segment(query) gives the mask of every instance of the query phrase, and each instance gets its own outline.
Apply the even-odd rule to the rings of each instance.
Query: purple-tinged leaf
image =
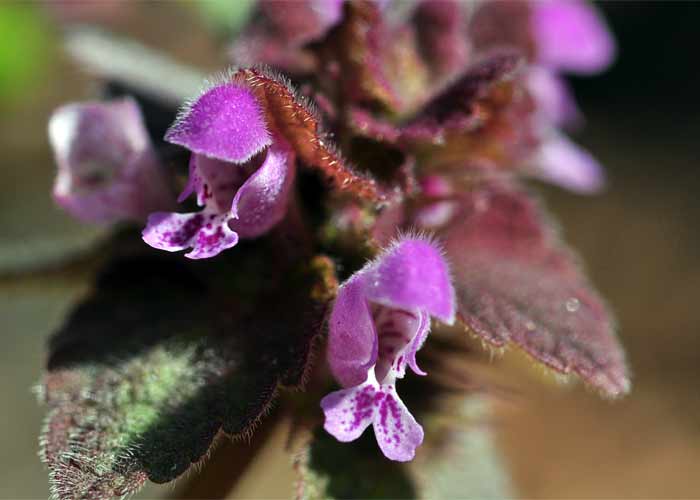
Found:
[[[410,118],[397,124],[359,108],[351,108],[348,112],[349,126],[357,134],[390,145],[398,147],[406,153],[418,155],[423,168],[443,164],[471,166],[493,165],[510,168],[530,151],[536,141],[532,124],[533,104],[521,78],[522,60],[516,53],[504,53],[491,55],[469,68],[464,75],[429,101]]]
[[[356,134],[384,143],[393,144],[397,143],[401,135],[401,131],[398,126],[390,122],[377,117],[367,110],[360,108],[350,108],[347,113],[347,118],[349,126]]]
[[[469,54],[469,45],[466,30],[466,23],[464,12],[466,5],[458,0],[422,0],[416,10],[413,21],[416,26],[421,51],[424,58],[439,77],[450,76],[459,73],[465,68]]]
[[[361,0],[354,2],[346,2],[343,21],[330,33],[328,41],[320,50],[320,55],[325,67],[337,67],[335,77],[346,99],[352,102],[375,105],[392,110],[400,109],[402,103],[389,77],[390,73],[385,66],[384,55],[388,44],[394,41],[389,38],[389,31],[383,20],[382,12],[377,4],[371,1]]]
[[[405,125],[403,133],[405,141],[415,140],[434,141],[444,140],[444,136],[449,133],[469,132],[481,126],[488,117],[490,110],[483,107],[484,102],[499,85],[509,84],[514,78],[521,65],[521,58],[515,54],[501,54],[482,61],[469,69],[465,74],[442,93],[434,98]]]
[[[521,77],[522,59],[514,53],[503,53],[491,56],[474,65],[459,79],[423,107],[415,116],[402,126],[399,142],[403,148],[416,154],[423,167],[467,167],[512,169],[527,157],[537,143],[536,130],[533,123],[534,111],[532,100],[526,91]]]
[[[270,241],[263,239],[241,247],[234,259],[201,262],[196,266],[163,254],[127,258],[112,265],[100,280],[92,296],[75,310],[64,327],[51,339],[48,369],[42,384],[42,399],[50,407],[42,443],[42,457],[49,467],[53,492],[58,499],[107,499],[135,492],[148,479],[160,483],[170,481],[206,458],[216,435],[248,436],[269,407],[280,387],[299,387],[305,379],[312,345],[318,336],[327,301],[333,293],[332,263],[319,257],[303,268],[280,264],[292,262]]]
[[[440,235],[453,271],[458,304],[458,316],[477,336],[498,347],[511,343],[517,345],[538,361],[560,373],[567,374],[574,373],[606,395],[612,397],[622,396],[629,391],[630,383],[624,352],[616,336],[614,321],[601,299],[582,274],[574,257],[560,242],[534,202],[520,190],[505,184],[485,183],[465,195],[460,201],[460,209]]]
[[[475,50],[481,52],[499,48],[518,49],[522,55],[531,60],[535,57],[537,47],[530,21],[532,10],[532,2],[524,1],[503,1],[498,0],[479,3],[469,21],[468,32]]]
[[[257,64],[265,64],[293,73],[305,73],[313,70],[317,63],[311,52],[305,48],[307,44],[323,37],[329,29],[341,20],[343,0],[298,0],[294,1],[278,0],[258,1],[257,10],[252,17],[252,21],[237,38],[230,51],[234,63],[243,66],[251,66]]]
[[[274,28],[274,32],[287,43],[299,45],[320,37],[330,28],[341,20],[344,0],[299,0],[291,3],[285,0],[267,0],[259,3],[260,12]]]
[[[459,47],[444,47],[457,35],[451,32],[445,37],[438,39],[438,31],[442,35],[441,25],[446,19],[442,13],[426,12],[424,16],[418,15],[412,20],[408,18],[411,8],[383,8],[381,2],[357,1],[346,4],[344,20],[330,34],[326,46],[317,50],[325,67],[330,69],[329,75],[336,80],[344,102],[401,115],[411,113],[427,100],[436,87],[440,86],[449,75],[445,68],[438,70],[432,65],[438,64],[436,51],[450,51],[450,61],[442,61],[443,66],[450,65],[452,71],[459,72],[463,67],[455,60],[461,57]],[[394,10],[403,10],[406,15],[392,16]],[[448,29],[457,27],[453,23]]]

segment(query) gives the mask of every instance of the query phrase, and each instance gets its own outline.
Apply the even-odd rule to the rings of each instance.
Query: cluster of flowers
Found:
[[[590,74],[604,69],[613,59],[616,47],[596,8],[582,1],[511,2],[426,0],[413,2],[318,0],[293,2],[262,2],[229,53],[234,63],[243,68],[212,81],[201,95],[183,107],[164,140],[190,151],[189,177],[177,201],[172,190],[177,178],[149,138],[139,106],[134,99],[69,104],[58,109],[50,119],[49,134],[59,168],[54,190],[55,201],[78,219],[92,222],[145,221],[142,240],[152,247],[171,252],[186,250],[185,258],[211,258],[236,246],[239,240],[261,237],[282,221],[297,190],[299,168],[312,168],[324,175],[338,198],[329,217],[341,224],[358,210],[371,214],[374,227],[385,232],[395,208],[415,199],[426,201],[412,218],[412,226],[425,231],[447,223],[454,209],[453,202],[443,200],[462,188],[465,175],[537,176],[578,192],[592,192],[603,184],[600,165],[559,130],[579,124],[582,118],[561,73]],[[409,461],[423,440],[423,431],[396,393],[396,381],[404,376],[407,368],[424,376],[415,359],[429,332],[432,318],[451,325],[456,317],[455,292],[438,239],[408,235],[395,241],[341,285],[329,319],[328,362],[341,389],[322,399],[326,430],[342,442],[356,439],[372,423],[381,450],[390,460]],[[402,160],[397,166],[380,154],[362,155],[373,148],[400,153]],[[174,211],[193,194],[200,209],[190,212]],[[299,88],[293,92],[288,82],[258,64],[288,74]]]

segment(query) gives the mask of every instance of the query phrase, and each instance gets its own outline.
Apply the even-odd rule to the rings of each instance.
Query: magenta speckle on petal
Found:
[[[211,257],[230,247],[234,246],[238,241],[238,236],[228,226],[228,218],[226,214],[214,218],[215,223],[204,225],[205,217],[202,213],[185,214],[169,213],[156,213],[149,216],[147,225],[142,234],[144,241],[155,248],[173,252],[183,250],[190,247],[194,249],[185,256],[196,259]]]
[[[350,441],[358,437],[371,422],[379,445],[388,458],[399,461],[411,460],[423,438],[422,429],[399,398],[394,389],[396,380],[404,377],[407,364],[418,374],[425,375],[415,364],[415,355],[422,345],[429,331],[431,314],[448,321],[454,319],[454,293],[446,265],[439,250],[424,239],[406,239],[395,244],[377,259],[351,277],[340,289],[330,319],[328,358],[333,372],[337,379],[349,388],[329,394],[320,402],[326,418],[325,429],[341,441]],[[349,424],[342,416],[349,411],[353,417]]]
[[[185,256],[198,259],[212,257],[224,250],[235,245],[240,237],[251,238],[264,234],[283,218],[295,176],[294,156],[289,145],[280,137],[265,152],[242,165],[207,157],[200,154],[194,154],[190,162],[190,180],[180,199],[196,191],[198,203],[206,208],[197,214],[152,214],[143,235],[146,242],[156,248],[172,251],[194,248]]]
[[[49,139],[54,152],[58,170],[53,190],[54,201],[76,218],[88,222],[105,224],[126,220],[144,221],[152,211],[170,209],[176,201],[165,172],[151,143],[138,103],[130,98],[103,102],[88,102],[67,104],[56,110],[49,120]]]

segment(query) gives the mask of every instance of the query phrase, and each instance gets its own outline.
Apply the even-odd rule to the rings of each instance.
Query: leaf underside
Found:
[[[170,482],[206,456],[214,439],[221,432],[234,437],[247,435],[269,407],[280,386],[298,387],[302,384],[312,347],[318,333],[326,302],[319,270],[327,271],[329,266],[280,272],[264,243],[238,247],[234,259],[189,264],[167,257],[150,254],[117,261],[102,276],[93,295],[75,310],[64,327],[51,338],[47,373],[42,384],[42,394],[49,410],[42,441],[42,457],[49,467],[53,494],[60,499],[104,499],[133,493],[148,479],[158,483]]]

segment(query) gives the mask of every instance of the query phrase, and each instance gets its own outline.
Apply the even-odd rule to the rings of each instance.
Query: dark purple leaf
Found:
[[[305,47],[308,43],[323,37],[330,27],[338,22],[342,13],[342,0],[331,0],[320,2],[313,0],[298,0],[293,2],[282,0],[258,2],[257,8],[245,30],[237,38],[231,50],[231,55],[235,64],[243,66],[251,66],[257,64],[265,64],[297,74],[310,72],[316,67],[316,60],[311,52]]]
[[[404,141],[417,140],[433,141],[449,133],[470,132],[482,127],[493,111],[487,105],[498,89],[511,84],[521,66],[521,59],[517,54],[504,53],[486,59],[473,66],[459,79],[428,103],[404,127]]]
[[[282,265],[287,259],[277,246],[260,239],[256,244],[241,245],[233,255],[198,264],[161,256],[132,257],[115,263],[104,273],[92,295],[72,313],[64,327],[51,338],[48,372],[44,378],[42,396],[49,409],[42,445],[42,457],[49,467],[53,493],[60,499],[106,499],[135,492],[147,479],[160,483],[173,480],[208,455],[211,444],[218,435],[247,436],[270,406],[280,387],[300,387],[304,381],[314,340],[320,333],[321,321],[335,285],[331,261],[320,256],[303,267]]]
[[[522,59],[515,53],[501,53],[493,55],[470,67],[464,75],[427,103],[411,118],[397,124],[361,108],[351,108],[348,112],[349,126],[355,133],[392,146],[398,147],[406,153],[415,155],[424,169],[494,168],[507,170],[516,168],[533,152],[539,141],[534,120],[534,104],[521,79]]]
[[[535,54],[535,40],[532,32],[530,19],[531,5],[527,2],[497,1],[480,3],[470,20],[468,29],[471,40],[475,49],[479,51],[483,51],[501,47],[518,48],[525,57],[532,58]]]
[[[424,58],[438,76],[448,76],[460,73],[465,66],[469,55],[469,46],[464,12],[466,4],[462,2],[451,0],[423,0],[416,9],[413,21],[416,26],[421,51]]]
[[[385,65],[384,55],[386,48],[385,44],[389,41],[389,32],[383,21],[381,10],[374,2],[362,0],[346,3],[342,22],[331,31],[327,44],[318,51],[325,68],[337,67],[334,75],[345,98],[351,102],[380,106],[392,110],[401,107],[400,99],[388,75],[390,74]]]
[[[610,397],[622,396],[629,391],[630,385],[624,353],[616,337],[614,321],[601,299],[578,268],[576,259],[560,242],[536,204],[527,195],[511,185],[489,182],[476,188],[461,198],[459,209],[448,226],[440,233],[453,270],[458,299],[458,316],[474,333],[495,346],[503,346],[511,342],[520,347],[538,361],[563,374],[574,373]]]

